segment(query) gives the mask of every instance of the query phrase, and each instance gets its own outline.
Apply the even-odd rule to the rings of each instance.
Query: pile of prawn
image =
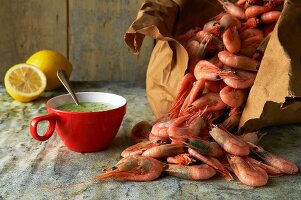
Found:
[[[121,153],[122,159],[113,167],[104,170],[96,179],[115,178],[120,180],[143,181],[150,181],[158,178],[164,173],[184,179],[195,180],[206,180],[218,174],[228,180],[234,180],[233,174],[245,185],[256,187],[267,185],[270,174],[293,174],[298,172],[298,168],[294,162],[269,152],[257,145],[263,134],[258,132],[239,134],[237,132],[240,117],[250,90],[253,84],[270,35],[280,15],[283,4],[283,0],[239,0],[235,3],[219,1],[226,10],[201,27],[197,27],[175,38],[187,49],[189,57],[188,69],[180,84],[177,95],[166,116],[162,117],[151,123],[143,120],[134,126],[131,132],[131,138],[135,144],[127,148]]]

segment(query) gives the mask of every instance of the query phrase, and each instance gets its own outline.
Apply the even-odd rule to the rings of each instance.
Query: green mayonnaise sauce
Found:
[[[93,112],[109,110],[114,108],[117,107],[112,104],[105,103],[99,102],[80,102],[80,105],[76,105],[75,103],[65,104],[58,107],[57,108],[57,109],[65,111],[78,112]]]

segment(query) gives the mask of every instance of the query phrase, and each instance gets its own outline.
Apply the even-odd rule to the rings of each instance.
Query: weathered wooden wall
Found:
[[[73,65],[72,80],[83,81],[111,80],[116,81],[135,81],[144,82],[148,62],[153,45],[153,40],[147,37],[144,42],[140,56],[133,55],[123,41],[124,34],[134,19],[143,0],[43,0],[0,0],[0,20],[2,27],[0,31],[0,81],[3,81],[4,75],[7,69],[13,65],[24,61],[33,53],[42,49],[52,49],[60,52],[70,59]]]

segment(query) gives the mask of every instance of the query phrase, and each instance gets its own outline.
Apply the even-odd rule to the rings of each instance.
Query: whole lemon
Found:
[[[72,64],[68,61],[69,60],[60,53],[53,50],[42,50],[35,53],[31,56],[29,58],[25,63],[30,64],[38,68],[45,74],[47,81],[47,83],[46,90],[50,90],[55,89],[61,86],[63,86],[62,85],[57,76],[57,70],[60,69],[66,70],[65,71],[69,79],[72,71]]]

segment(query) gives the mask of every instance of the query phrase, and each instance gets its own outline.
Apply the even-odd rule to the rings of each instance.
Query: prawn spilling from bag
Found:
[[[298,172],[298,168],[294,162],[268,152],[257,145],[263,134],[259,132],[250,132],[239,136],[238,129],[239,121],[250,90],[255,80],[270,32],[280,16],[284,1],[239,0],[236,4],[219,0],[226,12],[221,13],[205,24],[203,28],[197,27],[175,38],[187,49],[189,60],[188,67],[182,80],[176,97],[168,110],[168,114],[151,123],[141,121],[134,126],[131,133],[131,140],[139,142],[127,148],[121,153],[122,159],[113,167],[105,170],[103,174],[99,175],[97,179],[114,178],[123,180],[142,181],[151,181],[161,176],[164,172],[172,176],[190,180],[205,180],[219,174],[227,180],[233,180],[232,171],[241,183],[250,186],[257,187],[267,185],[269,178],[269,174],[294,174]],[[266,31],[268,26],[270,31]]]

